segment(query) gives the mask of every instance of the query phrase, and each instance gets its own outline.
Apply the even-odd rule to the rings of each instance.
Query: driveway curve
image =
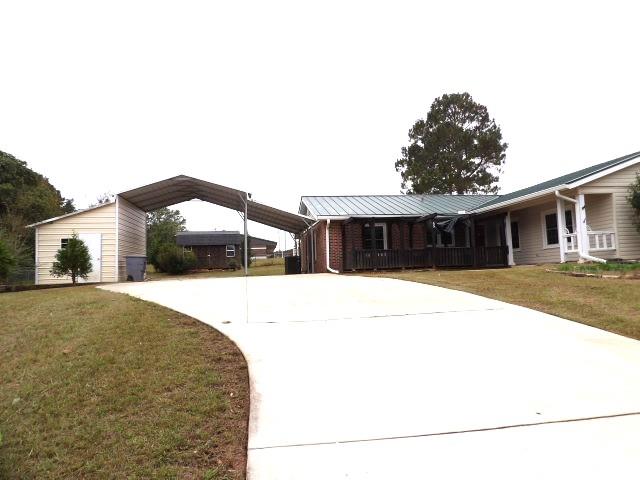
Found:
[[[252,387],[247,476],[252,480],[278,479],[501,478],[637,478],[640,463],[640,342],[521,307],[453,290],[393,279],[320,274],[312,275],[174,280],[110,285],[99,287],[154,302],[199,319],[229,336],[246,355]]]

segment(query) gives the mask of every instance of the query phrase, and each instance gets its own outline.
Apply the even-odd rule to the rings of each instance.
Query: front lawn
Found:
[[[154,304],[85,286],[81,287],[0,294],[0,434],[0,478],[182,478],[235,479],[244,478],[249,400],[248,374],[245,360],[233,343],[217,331],[190,318]]]
[[[609,279],[576,277],[547,272],[548,266],[521,266],[506,269],[414,271],[394,272],[379,272],[370,274],[424,283],[460,290],[527,307],[637,339],[640,339],[640,280]]]

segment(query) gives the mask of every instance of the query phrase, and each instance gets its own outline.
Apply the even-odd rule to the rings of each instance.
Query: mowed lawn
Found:
[[[154,304],[85,286],[80,287],[0,294],[0,478],[172,478],[241,479],[245,474],[249,389],[246,363],[240,351],[222,334],[190,318]]]
[[[381,272],[370,274],[435,285],[468,292],[530,308],[637,339],[640,339],[640,280],[603,279],[599,278],[576,277],[546,272],[551,266],[522,266],[506,269],[474,270],[456,270]]]

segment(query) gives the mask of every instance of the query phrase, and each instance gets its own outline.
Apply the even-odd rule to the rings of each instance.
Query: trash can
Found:
[[[130,255],[125,257],[126,259],[126,269],[127,281],[144,281],[146,269],[146,255]]]
[[[285,275],[294,274],[301,274],[301,264],[299,256],[290,256],[285,258]]]

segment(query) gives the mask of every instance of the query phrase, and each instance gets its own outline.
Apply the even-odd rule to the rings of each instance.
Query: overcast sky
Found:
[[[524,9],[521,2],[295,2],[131,1],[87,2],[6,0],[0,1],[0,149],[16,156],[44,175],[80,208],[89,205],[101,192],[115,193],[178,174],[186,174],[251,192],[255,200],[295,212],[301,195],[400,193],[400,176],[393,167],[413,122],[426,114],[433,99],[445,93],[468,91],[477,101],[487,106],[509,144],[501,188],[502,193],[640,149],[640,74],[636,2],[528,2]],[[237,213],[195,201],[180,205],[190,229],[241,228]],[[285,235],[273,229],[251,223],[251,234],[282,241]]]

